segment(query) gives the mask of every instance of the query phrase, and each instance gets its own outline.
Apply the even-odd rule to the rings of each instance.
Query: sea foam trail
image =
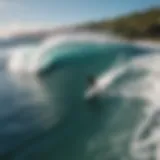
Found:
[[[120,87],[118,92],[123,96],[127,98],[129,97],[132,98],[136,97],[144,99],[146,102],[144,109],[143,107],[144,115],[144,116],[141,123],[139,123],[135,129],[135,133],[133,133],[132,142],[131,140],[130,147],[130,151],[133,158],[137,160],[148,160],[153,158],[153,156],[154,156],[156,160],[159,160],[160,158],[160,117],[159,119],[160,113],[160,102],[159,98],[160,92],[160,63],[159,65],[160,58],[159,53],[155,53],[136,59],[132,61],[130,67],[139,70],[146,71],[146,74],[144,76],[133,82],[133,81],[126,83]],[[155,146],[155,149],[153,150],[152,146]]]
[[[106,71],[108,72],[103,74],[96,80],[96,84],[88,89],[87,90],[85,93],[85,97],[86,99],[90,99],[96,96],[99,96],[101,94],[105,94],[102,92],[105,92],[110,86],[114,81],[114,80],[124,73],[127,68],[127,66],[120,65],[120,66],[115,67],[115,66],[108,71]]]
[[[159,62],[160,60],[159,53],[144,57],[133,63],[133,65],[138,67],[140,69],[144,69],[148,71],[148,72],[145,77],[142,78],[144,79],[140,79],[139,82],[134,85],[132,84],[128,84],[128,86],[133,86],[130,88],[132,91],[132,93],[129,93],[129,88],[125,87],[121,92],[124,96],[128,94],[133,97],[136,96],[143,97],[141,98],[146,99],[147,103],[144,109],[144,113],[145,117],[135,130],[135,133],[132,140],[131,147],[131,152],[134,158],[139,159],[144,159],[144,160],[152,158],[153,154],[152,146],[155,146],[154,155],[156,160],[160,160],[160,154],[159,156],[160,150],[160,119],[158,118],[160,113],[160,102],[159,98],[160,92],[160,66]],[[146,138],[142,138],[146,133],[149,128],[150,132]],[[134,86],[135,88],[136,89],[132,90]]]
[[[127,100],[136,98],[140,99],[145,100],[145,104],[143,109],[143,115],[140,123],[138,123],[136,127],[134,132],[132,133],[132,137],[130,143],[130,154],[132,157],[132,159],[139,160],[149,160],[155,157],[155,160],[159,160],[160,158],[160,102],[159,98],[160,94],[160,62],[159,64],[160,59],[159,53],[154,53],[139,57],[134,59],[128,63],[120,65],[111,69],[98,78],[97,82],[96,82],[95,86],[86,91],[86,98],[95,97],[93,96],[101,94],[106,97],[109,94],[118,95],[122,97]],[[140,70],[145,74],[135,79],[123,83],[114,91],[108,89],[114,81],[123,74],[130,72],[132,70],[137,71],[137,74]],[[154,150],[152,149],[155,145]],[[136,106],[131,106],[134,107]]]

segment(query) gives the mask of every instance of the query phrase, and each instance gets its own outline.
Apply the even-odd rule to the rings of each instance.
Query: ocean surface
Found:
[[[1,49],[0,54],[0,160],[98,160],[160,160],[160,48],[154,46],[135,44],[119,41],[114,38],[89,35],[76,35],[58,39],[54,37],[41,44],[13,46]],[[88,88],[88,76],[95,76],[97,81],[94,87]],[[85,95],[91,90],[95,90],[91,94],[88,100]]]

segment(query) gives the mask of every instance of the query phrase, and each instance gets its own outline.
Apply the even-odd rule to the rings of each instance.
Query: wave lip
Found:
[[[113,49],[113,53],[116,50],[117,53],[120,49],[123,53],[125,50],[129,50],[131,44],[122,41],[118,38],[113,37],[109,36],[104,36],[100,34],[87,33],[83,32],[85,33],[78,33],[73,35],[69,34],[64,35],[56,37],[52,37],[48,39],[43,42],[38,46],[34,46],[33,48],[26,49],[28,48],[20,49],[18,49],[12,53],[9,59],[7,68],[12,72],[27,73],[34,74],[36,75],[43,72],[47,71],[52,71],[53,68],[54,70],[55,63],[58,64],[64,64],[64,65],[71,61],[69,60],[76,60],[73,58],[80,58],[85,56],[92,55],[95,53],[106,53]],[[132,45],[132,49],[136,52],[136,47]],[[108,47],[112,44],[114,44],[114,46],[110,47]],[[121,44],[121,46],[118,45]]]
[[[109,36],[107,37],[100,34],[95,34],[87,32],[83,32],[85,33],[77,33],[73,35],[69,34],[63,35],[56,37],[52,37],[48,39],[41,43],[39,47],[38,46],[33,49],[28,49],[24,48],[13,50],[11,55],[9,59],[7,68],[12,72],[20,72],[36,74],[43,71],[44,64],[45,58],[51,56],[51,60],[49,60],[49,63],[54,63],[55,60],[61,58],[59,59],[64,59],[69,55],[71,55],[71,53],[67,53],[64,57],[61,55],[65,55],[62,53],[57,53],[59,52],[56,50],[60,49],[61,51],[62,52],[62,48],[67,46],[68,43],[72,46],[73,46],[77,43],[87,44],[91,43],[96,45],[100,45],[105,44],[109,42],[119,41],[114,38],[114,37]],[[76,53],[71,56],[78,54]]]

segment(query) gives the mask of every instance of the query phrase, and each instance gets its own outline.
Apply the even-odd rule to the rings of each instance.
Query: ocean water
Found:
[[[160,160],[160,121],[159,117],[160,111],[160,102],[159,98],[160,92],[160,48],[131,44],[95,36],[88,36],[88,38],[81,36],[73,36],[59,41],[58,39],[47,40],[44,44],[34,45],[13,46],[12,48],[6,48],[5,51],[1,51],[0,64],[0,125],[0,159],[3,160],[65,160],[154,160]],[[97,81],[95,86],[88,88],[87,78],[91,75],[95,75]],[[85,95],[90,93],[91,99],[86,99]]]

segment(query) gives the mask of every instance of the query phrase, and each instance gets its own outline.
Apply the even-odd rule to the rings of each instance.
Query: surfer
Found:
[[[102,107],[103,106],[99,97],[99,95],[95,94],[90,94],[92,95],[88,94],[89,95],[86,94],[85,98],[89,104],[89,107],[91,107],[92,111],[97,111],[95,112],[100,111],[101,111]],[[97,81],[96,83],[97,79],[94,77],[96,76],[90,75],[89,74],[87,81],[88,79],[88,86],[89,88],[87,89],[92,90],[92,88],[95,88],[97,84],[96,85]]]
[[[87,90],[85,92],[85,99],[90,101],[91,100],[95,99],[96,98],[97,99],[99,97],[96,91],[97,91],[98,87],[97,89],[97,79],[94,77],[96,76],[90,75],[87,77],[88,86]]]
[[[94,86],[96,82],[96,80],[94,76],[93,75],[89,75],[91,76],[88,76],[88,81],[89,87]]]

